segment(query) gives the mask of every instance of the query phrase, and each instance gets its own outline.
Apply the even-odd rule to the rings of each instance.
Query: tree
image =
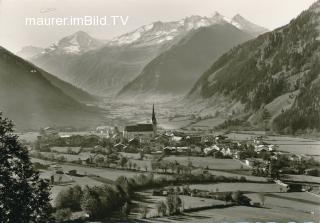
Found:
[[[39,178],[39,172],[34,169],[29,157],[27,149],[20,144],[18,140],[18,136],[13,133],[13,123],[7,119],[2,117],[2,113],[0,113],[0,208],[0,222],[5,223],[13,223],[17,222],[21,223],[38,222],[51,222],[50,215],[52,210],[49,197],[49,182]]]
[[[265,130],[267,131],[268,123],[271,118],[271,115],[269,111],[265,108],[262,113],[262,118],[264,122],[265,126]]]
[[[62,175],[59,175],[58,181],[60,185],[62,181]]]
[[[133,163],[133,169],[137,169],[137,163]]]
[[[133,195],[131,194],[133,193],[132,186],[129,181],[127,177],[123,176],[119,176],[116,180],[115,182],[116,184],[117,185],[124,191],[127,196]]]
[[[126,157],[121,157],[119,161],[119,164],[122,168],[127,164],[128,160]]]
[[[169,196],[168,194],[166,201],[169,213],[169,215],[172,215],[179,214],[182,207],[182,203],[181,198],[177,195],[170,194]]]
[[[258,194],[258,195],[262,205],[263,207],[265,204],[265,194],[261,192]]]
[[[139,157],[140,155],[139,159],[142,160],[144,159],[145,153],[144,155],[144,150],[140,150],[139,153]]]
[[[155,161],[152,161],[151,166],[151,167],[154,172],[157,172],[160,167],[160,166],[159,162]]]
[[[128,217],[130,213],[130,206],[128,202],[124,202],[126,203],[123,205],[121,210],[124,217],[127,218],[128,218]]]
[[[233,201],[237,204],[239,204],[240,196],[241,196],[241,192],[239,191],[234,191],[236,192],[232,192],[231,196]]]
[[[70,209],[58,209],[53,215],[56,222],[65,222],[70,220],[71,218],[72,213]]]
[[[81,207],[88,215],[89,213],[90,218],[95,219],[99,219],[103,214],[103,212],[101,202],[99,196],[96,192],[96,191],[88,187],[87,186],[84,190],[82,199],[81,200]]]
[[[76,186],[68,188],[69,189],[63,190],[57,195],[55,202],[56,207],[60,209],[70,209],[73,211],[77,211],[81,210],[81,206],[80,202],[82,198],[83,194],[82,188],[78,185],[76,185]]]
[[[147,218],[148,211],[148,207],[147,206],[143,206],[142,208],[141,206],[141,218],[143,219]]]
[[[165,216],[167,212],[167,208],[166,204],[162,201],[161,201],[157,203],[157,211],[158,215],[163,216]]]

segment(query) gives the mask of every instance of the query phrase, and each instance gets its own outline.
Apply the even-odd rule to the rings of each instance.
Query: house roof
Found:
[[[153,125],[151,124],[136,124],[138,125],[127,126],[125,127],[125,131],[130,132],[152,132],[153,130]]]

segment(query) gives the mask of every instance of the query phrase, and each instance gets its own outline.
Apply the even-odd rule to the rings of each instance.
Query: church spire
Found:
[[[155,126],[157,123],[157,122],[155,114],[154,104],[153,103],[152,116],[152,122]]]

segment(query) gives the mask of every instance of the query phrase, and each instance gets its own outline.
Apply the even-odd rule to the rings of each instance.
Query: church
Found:
[[[152,112],[151,123],[141,124],[132,125],[128,126],[125,127],[123,133],[123,138],[129,141],[135,138],[140,140],[140,142],[147,142],[154,138],[157,134],[157,123],[154,106],[153,104]]]

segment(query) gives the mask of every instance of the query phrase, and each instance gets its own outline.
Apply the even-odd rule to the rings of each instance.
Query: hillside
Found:
[[[42,71],[36,67],[11,53],[0,46],[0,110],[8,117],[13,120],[19,130],[37,130],[41,127],[48,126],[67,126],[84,127],[97,125],[102,119],[101,111],[94,108],[86,106],[78,102],[66,94],[44,77]],[[53,82],[58,82],[50,80]]]
[[[63,72],[67,81],[93,94],[101,96],[107,96],[116,94],[122,86],[126,84],[134,78],[152,58],[156,56],[158,53],[159,48],[152,46],[141,47],[121,46],[106,46],[98,50],[88,52],[75,59],[75,58],[70,59],[71,62],[68,67],[64,68]]]
[[[234,108],[233,115],[242,114],[251,114],[250,120],[259,120],[258,116],[261,115],[263,109],[272,110],[269,126],[278,131],[286,133],[293,133],[299,130],[307,131],[320,130],[320,102],[320,83],[319,79],[320,65],[320,56],[319,58],[320,47],[319,36],[320,4],[318,1],[309,9],[303,12],[295,19],[285,26],[260,36],[253,40],[245,43],[231,50],[218,59],[201,77],[187,96],[187,100],[191,103],[196,102],[203,105],[208,110],[219,97],[224,97],[226,103],[225,108]]]
[[[98,100],[98,98],[77,87],[74,86],[66,82],[61,80],[53,75],[43,70],[39,69],[38,70],[43,76],[44,77],[51,82],[51,84],[60,89],[67,95],[71,97],[77,101],[84,103],[88,103],[97,102]]]
[[[199,74],[209,67],[216,59],[231,48],[254,37],[249,34],[226,22],[222,21],[209,27],[203,27],[189,33],[176,44],[169,49],[158,56],[149,63],[145,67],[138,77],[122,88],[118,95],[118,98],[132,100],[134,94],[136,100],[163,100],[167,100],[173,97],[180,96],[186,94],[194,84],[199,77]]]
[[[115,94],[123,85],[127,83],[139,73],[145,64],[147,64],[151,59],[157,55],[160,47],[165,47],[166,43],[156,46],[144,46],[120,45],[106,45],[86,50],[70,52],[65,50],[66,46],[66,41],[64,37],[60,42],[64,42],[63,47],[58,44],[58,46],[55,45],[46,49],[45,53],[42,53],[30,59],[30,61],[45,70],[63,80],[89,92],[92,94],[103,96]],[[66,49],[72,49],[71,45]]]

